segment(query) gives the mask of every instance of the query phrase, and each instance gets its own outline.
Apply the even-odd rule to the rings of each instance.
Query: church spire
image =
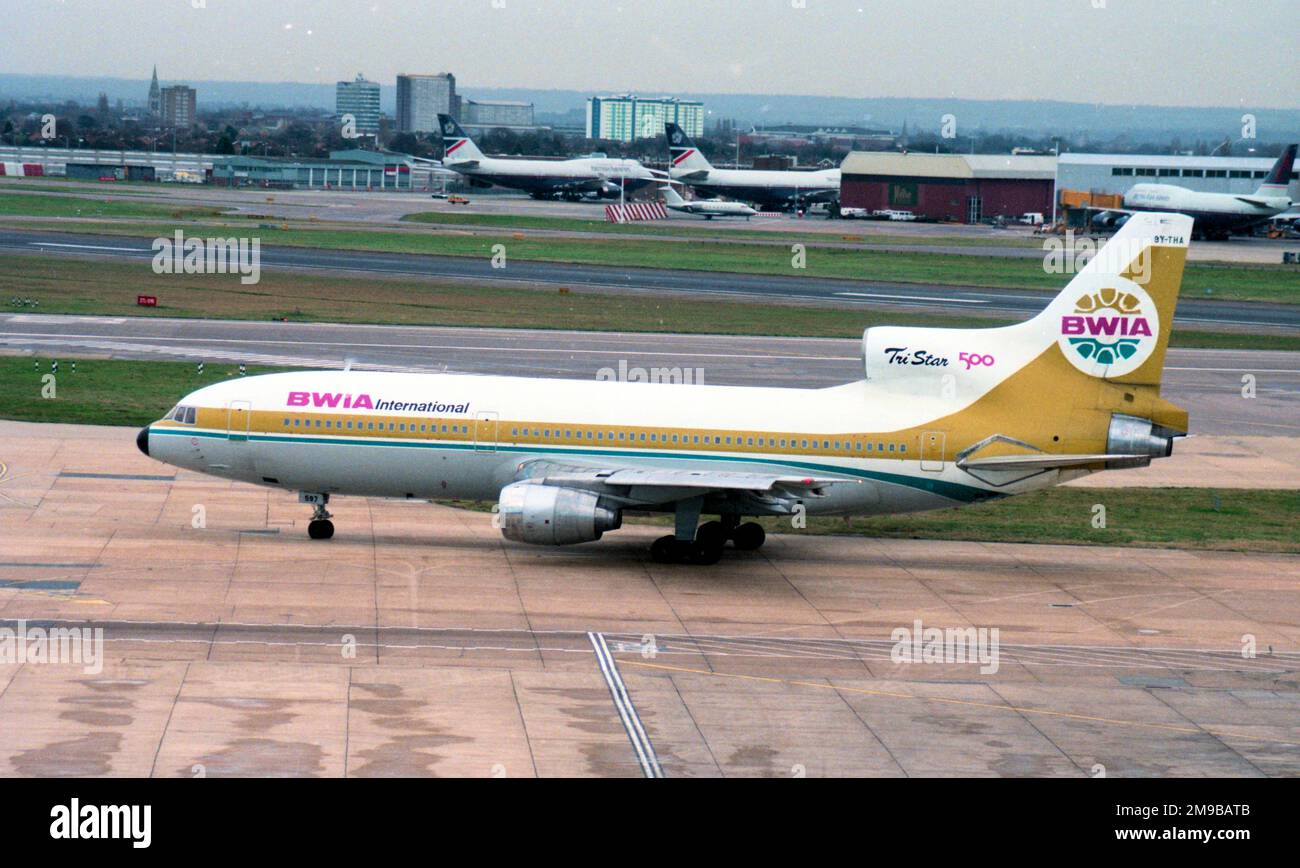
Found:
[[[157,73],[156,63],[153,68],[152,78],[148,98],[148,110],[151,115],[161,115],[161,96]]]

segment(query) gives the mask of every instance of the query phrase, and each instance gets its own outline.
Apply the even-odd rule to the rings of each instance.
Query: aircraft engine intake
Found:
[[[504,536],[510,540],[540,545],[564,545],[597,540],[605,531],[617,529],[621,524],[621,512],[602,503],[601,498],[591,492],[529,482],[516,482],[502,489],[498,506],[500,527]]]

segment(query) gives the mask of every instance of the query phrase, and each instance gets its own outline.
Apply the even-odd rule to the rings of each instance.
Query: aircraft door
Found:
[[[481,411],[476,414],[475,427],[474,450],[480,452],[493,452],[497,451],[498,429],[498,413],[493,411]]]
[[[228,440],[235,442],[247,441],[251,423],[251,404],[247,401],[231,401],[228,406],[228,421],[227,430]]]
[[[945,446],[946,436],[944,431],[926,431],[921,433],[920,467],[921,471],[940,472],[944,469],[945,461]]]

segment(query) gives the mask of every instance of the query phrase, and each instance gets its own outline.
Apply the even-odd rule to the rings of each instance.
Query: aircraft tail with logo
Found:
[[[1023,323],[992,329],[869,328],[863,336],[867,379],[884,388],[911,396],[931,396],[938,409],[933,429],[966,442],[980,441],[961,460],[983,463],[984,470],[1008,471],[1033,465],[1041,469],[1103,464],[1107,467],[1138,466],[1172,451],[1172,439],[1188,432],[1187,412],[1160,397],[1161,378],[1193,221],[1185,215],[1160,212],[1136,212],[1039,315]],[[994,437],[970,436],[975,432],[999,431]]]
[[[1296,143],[1286,147],[1283,152],[1278,158],[1254,195],[1261,197],[1279,197],[1287,195],[1298,147]]]
[[[483,154],[468,135],[454,118],[446,114],[438,114],[439,122],[444,144],[443,164],[451,164],[480,161],[485,158]]]
[[[698,149],[690,136],[675,123],[665,122],[665,131],[670,153],[670,171],[680,174],[706,173],[714,168]]]

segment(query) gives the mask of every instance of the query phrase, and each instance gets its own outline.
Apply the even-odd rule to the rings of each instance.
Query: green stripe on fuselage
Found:
[[[498,444],[491,450],[481,449],[472,443],[454,443],[439,441],[372,440],[368,438],[259,434],[248,434],[248,440],[266,442],[445,449],[484,453],[503,452],[549,455],[575,455],[587,457],[625,457],[750,463],[837,474],[904,486],[938,495],[963,503],[971,503],[1004,496],[1003,493],[947,481],[804,461],[727,455],[667,453],[613,448],[599,450],[557,446],[519,446]],[[215,439],[230,439],[225,431],[203,431],[174,428],[150,428],[151,434],[203,437]]]

